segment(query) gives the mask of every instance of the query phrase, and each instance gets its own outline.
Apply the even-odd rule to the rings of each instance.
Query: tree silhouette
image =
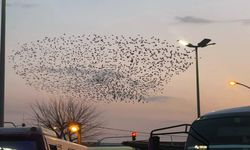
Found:
[[[92,139],[98,136],[102,133],[99,127],[103,126],[103,122],[99,120],[100,118],[100,113],[97,112],[96,108],[92,105],[90,105],[83,101],[78,101],[71,99],[67,101],[60,99],[51,99],[48,103],[36,101],[35,103],[31,105],[34,114],[33,119],[37,122],[39,127],[40,126],[46,128],[53,131],[56,135],[58,138],[72,141],[72,136],[69,132],[68,127],[70,123],[76,122],[81,124],[82,130],[82,136],[81,138],[85,140],[88,139]]]

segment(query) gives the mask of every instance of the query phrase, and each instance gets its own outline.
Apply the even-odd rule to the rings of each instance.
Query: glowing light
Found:
[[[207,146],[205,145],[196,145],[195,144],[194,149],[204,150],[207,150]]]
[[[72,124],[69,126],[69,130],[72,132],[78,132],[80,130],[80,126],[77,124]]]
[[[234,81],[230,81],[229,84],[232,85],[232,86],[236,84],[236,82]]]
[[[78,131],[78,128],[74,126],[75,127],[71,127],[71,131],[74,132]]]
[[[189,43],[185,41],[181,40],[178,40],[179,43],[185,46],[187,46]]]
[[[136,132],[132,132],[131,135],[132,137],[136,137],[137,133]]]

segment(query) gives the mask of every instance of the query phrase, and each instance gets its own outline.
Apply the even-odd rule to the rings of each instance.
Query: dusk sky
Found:
[[[109,35],[113,34],[118,35],[135,36],[139,34],[146,37],[156,36],[173,44],[178,47],[177,40],[183,39],[195,44],[205,38],[209,38],[217,44],[199,50],[200,97],[201,101],[201,113],[204,114],[211,111],[232,107],[245,106],[250,104],[250,93],[249,89],[239,86],[229,86],[228,81],[235,80],[250,86],[250,58],[249,40],[250,38],[250,0],[131,0],[7,0],[6,47],[6,56],[11,55],[11,50],[18,50],[18,43],[22,44],[41,39],[45,37],[55,37],[63,34],[72,35],[92,34]],[[150,132],[153,129],[181,123],[191,123],[196,117],[196,96],[195,65],[193,64],[188,70],[172,77],[171,82],[166,85],[162,95],[151,95],[147,104],[137,103],[132,104],[122,103],[96,103],[98,109],[103,112],[103,119],[108,127],[142,131]],[[45,92],[38,91],[27,85],[23,79],[15,73],[11,65],[10,61],[6,58],[6,79],[5,83],[6,87],[5,104],[5,121],[12,121],[19,124],[30,119],[30,105],[34,100],[44,101],[48,101],[51,97]]]

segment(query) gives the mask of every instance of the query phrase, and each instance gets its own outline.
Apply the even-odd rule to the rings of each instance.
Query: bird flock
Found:
[[[42,90],[54,94],[58,94],[91,101],[96,102],[102,101],[107,102],[147,102],[146,98],[152,94],[160,93],[175,74],[176,75],[187,70],[193,64],[193,54],[191,50],[181,48],[167,42],[167,41],[153,36],[148,38],[138,35],[133,37],[122,35],[99,35],[95,34],[81,35],[68,35],[64,34],[57,37],[46,37],[42,39],[19,45],[17,49],[13,50],[9,58],[16,74],[24,79],[28,85],[32,86],[38,90]]]

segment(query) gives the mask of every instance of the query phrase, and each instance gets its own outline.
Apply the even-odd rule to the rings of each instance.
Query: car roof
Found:
[[[250,106],[246,106],[242,107],[238,107],[226,109],[215,111],[208,113],[202,116],[198,119],[196,120],[201,120],[215,118],[229,117],[232,116],[250,116]]]
[[[33,127],[16,128],[12,127],[14,128],[6,128],[2,127],[1,129],[0,127],[0,134],[4,135],[5,134],[35,134],[33,133],[38,134],[42,134],[42,132],[41,128]]]

